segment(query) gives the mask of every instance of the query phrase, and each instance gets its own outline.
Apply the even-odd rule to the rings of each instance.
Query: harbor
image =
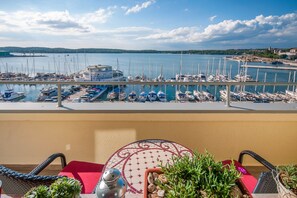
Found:
[[[22,65],[22,69],[10,66],[10,63],[5,63],[1,71],[5,68],[5,72],[0,72],[1,79],[7,81],[28,81],[33,83],[29,85],[0,86],[2,101],[22,101],[57,102],[57,87],[53,88],[50,94],[46,92],[49,86],[37,84],[36,86],[33,82],[72,82],[76,83],[77,90],[73,90],[73,86],[63,86],[61,90],[61,98],[66,102],[115,102],[119,101],[132,102],[182,102],[180,103],[188,102],[193,103],[226,101],[226,87],[221,85],[196,85],[196,83],[205,82],[225,83],[226,82],[296,82],[296,68],[284,66],[277,66],[270,64],[247,63],[242,64],[236,61],[230,61],[226,56],[180,55],[149,55],[154,57],[147,62],[133,63],[128,55],[114,55],[107,60],[116,60],[113,67],[106,64],[93,64],[86,67],[82,66],[75,56],[72,57],[64,56],[63,71],[55,56],[63,57],[62,55],[51,55],[54,60],[52,68],[49,62],[48,67],[40,67],[36,57],[32,57],[32,68],[29,67],[29,61],[25,59],[27,66]],[[256,103],[279,102],[296,102],[296,93],[295,86],[275,86],[255,85],[239,86],[233,85],[230,92],[232,101],[247,101]],[[13,92],[23,92],[24,97],[18,97],[13,100],[3,98],[5,91],[10,89]],[[99,82],[105,82],[105,86],[89,85],[80,86],[80,82]],[[106,82],[129,82],[127,86],[110,85]],[[170,82],[185,82],[189,85],[170,85]],[[139,60],[144,57],[143,54],[134,54]],[[172,66],[168,65],[168,60],[176,61]],[[138,82],[145,83],[140,86]],[[155,84],[144,84],[151,82]],[[126,60],[120,56],[125,56]],[[55,69],[55,73],[50,71]],[[72,67],[69,62],[73,63]],[[20,72],[15,71],[24,71],[24,73]]]

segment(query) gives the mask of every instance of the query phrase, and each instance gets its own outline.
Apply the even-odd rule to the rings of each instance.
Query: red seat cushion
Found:
[[[93,192],[101,176],[104,165],[102,164],[78,161],[71,161],[71,162],[67,164],[64,168],[59,174],[61,176],[66,176],[72,178],[74,178],[80,181],[82,185],[82,194],[89,194]]]
[[[240,179],[249,192],[251,194],[256,186],[257,182],[257,179],[248,172],[238,161],[233,160],[226,160],[222,162],[224,166],[225,165],[230,164],[233,162],[236,168],[241,174],[242,175],[241,179]]]

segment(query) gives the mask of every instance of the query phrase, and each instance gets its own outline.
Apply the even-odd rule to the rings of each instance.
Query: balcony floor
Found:
[[[170,113],[181,112],[193,113],[197,112],[216,113],[242,113],[247,112],[258,113],[256,112],[265,113],[271,113],[275,112],[279,113],[283,112],[290,113],[297,113],[297,103],[284,103],[280,102],[272,103],[263,103],[241,102],[232,102],[230,107],[228,107],[222,102],[217,102],[189,103],[191,102],[182,103],[168,102],[170,103],[154,102],[139,103],[119,102],[109,102],[87,103],[70,103],[64,102],[62,107],[57,107],[57,103],[43,103],[23,102],[13,103],[7,102],[5,103],[0,103],[0,113],[16,113],[20,112],[31,113],[29,112],[35,113],[39,112],[50,113],[62,112],[66,113],[75,112],[79,113],[80,112],[97,112],[104,113],[102,112],[115,113],[120,112],[131,113],[144,113],[146,112],[151,113],[166,112]]]

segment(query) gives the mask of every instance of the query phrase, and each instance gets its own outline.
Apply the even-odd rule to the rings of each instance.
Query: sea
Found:
[[[56,54],[52,53],[50,54],[39,54],[41,57],[18,57],[0,58],[0,72],[19,72],[26,73],[33,77],[37,72],[46,73],[58,73],[69,74],[84,70],[87,66],[97,64],[110,65],[124,72],[125,76],[131,75],[133,76],[145,74],[150,79],[156,78],[162,72],[165,79],[174,78],[176,74],[183,73],[181,74],[218,73],[230,75],[233,79],[235,75],[244,70],[239,66],[245,63],[226,59],[224,55],[209,55],[187,54],[174,54],[130,53],[90,53],[66,54],[62,53]],[[260,69],[258,75],[258,82],[283,82],[294,81],[294,71],[269,69]],[[20,101],[36,101],[40,91],[45,85],[0,85],[0,90],[2,94],[7,88],[12,88],[16,91],[21,91],[25,92],[26,97]],[[148,92],[153,89],[157,92],[161,90],[165,92],[169,101],[175,99],[175,91],[176,87],[168,86],[150,86],[142,86],[138,85],[132,86],[125,87],[127,94],[133,90],[139,93],[142,91]],[[200,87],[192,86],[187,87],[183,86],[182,91],[188,90],[192,91],[195,89],[210,91],[219,101],[219,90],[225,87],[204,86]],[[252,92],[273,92],[273,86],[246,86],[244,90]],[[253,80],[257,78],[257,69],[253,68],[249,68],[246,73],[252,76]],[[281,86],[277,86],[274,92],[283,92],[288,88],[292,90],[294,87]],[[247,64],[255,65],[272,66],[271,64],[263,63],[251,62]],[[231,91],[235,91],[239,87],[233,86]],[[106,100],[105,94],[100,100]]]

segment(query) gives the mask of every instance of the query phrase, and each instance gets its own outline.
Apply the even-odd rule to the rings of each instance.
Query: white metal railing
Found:
[[[288,86],[297,87],[297,82],[166,82],[164,81],[160,82],[144,81],[146,82],[134,81],[129,81],[97,82],[84,82],[64,81],[0,81],[0,85],[3,84],[27,85],[57,85],[58,89],[58,107],[62,107],[62,85],[99,85],[112,86],[131,85],[135,85],[152,86],[160,85],[183,86],[192,86],[190,85],[199,86],[226,86],[227,95],[226,102],[226,106],[230,107],[231,98],[230,100],[231,85],[232,86]]]

